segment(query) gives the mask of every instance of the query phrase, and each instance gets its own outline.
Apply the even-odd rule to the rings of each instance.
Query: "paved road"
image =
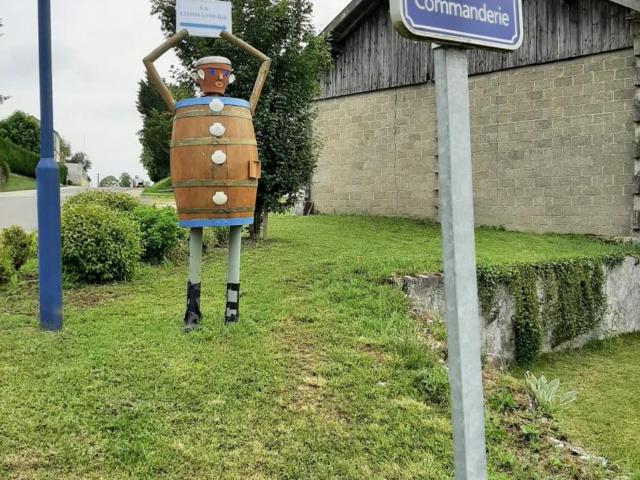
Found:
[[[22,191],[20,192],[0,193],[0,229],[6,228],[14,225],[18,225],[29,231],[33,231],[37,230],[37,204],[35,191]],[[61,199],[63,203],[69,197],[87,189],[80,187],[65,187],[61,189]]]

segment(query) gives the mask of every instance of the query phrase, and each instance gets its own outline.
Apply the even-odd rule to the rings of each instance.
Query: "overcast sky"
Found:
[[[148,0],[119,0],[99,1],[77,0],[52,0],[55,129],[71,144],[73,151],[85,150],[95,164],[90,175],[95,182],[97,174],[102,178],[126,171],[133,175],[146,175],[139,161],[140,147],[136,134],[141,127],[141,120],[135,106],[138,81],[145,75],[141,59],[162,41],[159,21],[149,13],[150,9]],[[0,94],[11,96],[10,100],[0,107],[0,120],[17,110],[23,110],[39,118],[37,30],[37,2],[1,0],[0,17],[4,25],[0,32]],[[321,29],[348,4],[350,0],[314,0],[315,7],[316,27]],[[164,76],[175,59],[168,55],[157,64]]]

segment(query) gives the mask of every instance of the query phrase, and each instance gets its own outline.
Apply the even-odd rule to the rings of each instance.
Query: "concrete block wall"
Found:
[[[432,218],[436,215],[437,193],[436,156],[437,152],[436,125],[433,111],[435,99],[433,87],[420,87],[391,90],[324,101],[319,103],[319,115],[316,125],[318,134],[323,142],[323,149],[312,190],[312,197],[316,204],[316,208],[325,213],[364,213],[378,215],[397,215]]]
[[[630,236],[634,191],[634,75],[635,59],[633,50],[629,49],[556,63],[503,71],[470,78],[470,87],[476,223],[483,225],[494,225],[522,231],[587,233]],[[316,128],[324,146],[312,189],[312,196],[317,210],[322,213],[357,213],[438,219],[437,150],[434,85],[427,84],[320,101]]]

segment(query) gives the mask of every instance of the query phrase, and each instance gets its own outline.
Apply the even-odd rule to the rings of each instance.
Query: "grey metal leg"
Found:
[[[237,323],[239,320],[240,277],[241,240],[242,227],[230,227],[229,252],[229,259],[227,279],[227,294],[226,299],[227,301],[225,313],[225,324]]]
[[[203,228],[192,228],[190,234],[190,249],[189,278],[187,290],[187,307],[184,322],[184,328],[187,333],[198,328],[202,318],[200,307],[201,285],[202,254],[203,240]]]

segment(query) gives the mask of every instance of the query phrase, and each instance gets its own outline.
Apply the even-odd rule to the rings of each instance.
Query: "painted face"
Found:
[[[224,71],[226,70],[211,68],[213,69],[209,69],[209,74],[214,81],[214,83],[217,88],[224,89],[228,86],[231,73],[230,71]]]
[[[234,76],[230,65],[224,64],[210,64],[200,66],[195,79],[203,93],[210,94],[224,95],[226,89],[230,83],[232,83]]]

